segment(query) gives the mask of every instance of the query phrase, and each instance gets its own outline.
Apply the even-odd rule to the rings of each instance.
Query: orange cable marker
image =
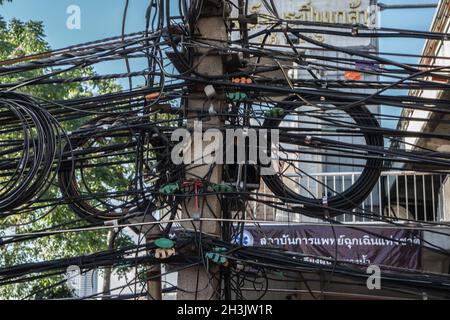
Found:
[[[351,71],[345,71],[344,76],[345,80],[361,81],[360,80],[362,79],[362,75],[361,72]]]
[[[158,98],[160,95],[160,93],[159,92],[156,92],[149,94],[145,96],[145,99],[148,101],[154,100]]]
[[[47,53],[43,53],[25,56],[23,57],[19,57],[6,60],[0,61],[0,66],[9,65],[11,65],[17,63],[29,61],[39,59],[48,58],[52,57],[52,53],[50,52],[45,52]]]
[[[252,79],[244,77],[240,77],[242,78],[233,78],[232,81],[234,83],[251,84],[252,83]]]

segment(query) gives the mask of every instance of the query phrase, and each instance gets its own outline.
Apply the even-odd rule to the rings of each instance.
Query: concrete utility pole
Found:
[[[113,267],[109,266],[104,269],[103,286],[103,290],[102,288],[103,295],[102,300],[107,300],[111,299],[110,294],[111,296],[111,282],[112,268]],[[116,233],[114,229],[110,229],[108,232],[107,237],[108,250],[113,251],[114,249],[114,242],[116,235]]]
[[[157,263],[148,266],[146,274],[148,278],[147,283],[147,298],[151,300],[162,300],[161,281],[161,264]],[[152,243],[161,236],[161,229],[159,225],[154,224],[152,225],[141,225],[136,233],[141,235],[145,235],[145,239],[146,243]],[[157,220],[150,214],[146,214],[142,217],[137,217],[129,219],[129,223],[137,223],[154,222]]]
[[[161,264],[157,263],[158,264],[153,264],[149,266],[148,265],[147,274],[148,279],[147,282],[148,298],[154,300],[162,300],[162,296],[161,273]],[[146,242],[149,243],[154,241],[154,238],[151,237],[146,239]]]
[[[220,284],[219,267],[210,265],[208,273],[203,266],[195,267],[179,272],[178,277],[178,287],[187,291],[178,290],[177,295],[178,300],[206,300],[218,298],[218,289]],[[225,46],[228,39],[227,29],[224,20],[229,14],[229,8],[224,7],[224,2],[217,0],[204,0],[200,15],[197,24],[196,34],[203,38],[211,39],[207,42],[213,46]],[[210,112],[212,107],[219,115],[223,109],[223,93],[216,90],[216,96],[208,98],[202,88],[198,88],[191,92],[185,108],[185,114],[189,119],[187,125],[189,129],[194,129],[194,118],[209,113],[208,118],[201,118],[203,129],[223,127],[223,121],[217,116]],[[222,218],[222,210],[220,202],[215,195],[207,196],[200,195],[186,200],[183,206],[183,217]],[[202,75],[219,76],[224,74],[224,66],[222,58],[218,52],[211,51],[210,48],[204,48],[196,47],[193,66],[196,66],[195,71]],[[193,164],[187,166],[185,180],[194,183],[204,178],[211,183],[222,183],[222,165],[205,165]],[[221,225],[219,221],[194,222],[196,230],[220,237],[221,233]],[[189,151],[193,160],[198,160],[199,154],[194,152],[194,144],[205,143],[192,139]],[[184,228],[194,230],[192,223],[185,223]]]

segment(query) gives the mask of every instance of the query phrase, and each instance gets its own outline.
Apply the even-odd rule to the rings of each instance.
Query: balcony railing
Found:
[[[369,222],[375,221],[381,216],[395,217],[401,219],[424,221],[441,221],[446,220],[446,211],[450,204],[446,202],[450,188],[444,188],[446,180],[446,174],[437,174],[408,171],[387,171],[382,173],[375,187],[363,203],[350,214],[345,214],[335,218],[340,221],[348,223]],[[298,179],[303,188],[308,190],[309,195],[313,194],[317,198],[322,198],[325,194],[325,189],[330,197],[330,189],[341,192],[350,186],[360,175],[356,172],[340,172],[336,173],[323,173],[306,175],[301,177],[291,174],[290,179]],[[253,211],[260,220],[273,221],[311,222],[311,218],[304,217],[296,214],[290,214],[282,210],[277,210],[264,205],[255,205]],[[266,187],[263,193],[271,193]],[[307,192],[302,190],[298,192]]]

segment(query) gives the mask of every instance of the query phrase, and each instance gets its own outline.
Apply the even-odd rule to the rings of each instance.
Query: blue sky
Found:
[[[21,20],[36,20],[43,21],[45,26],[48,41],[53,48],[57,48],[77,43],[84,42],[119,35],[121,31],[122,14],[125,2],[124,0],[13,0],[13,2],[4,4],[0,9],[0,15],[7,20],[15,17]],[[131,32],[144,30],[145,25],[145,11],[149,2],[148,0],[130,0],[130,5],[127,18],[127,31]],[[65,10],[71,5],[78,5],[81,9],[82,26],[80,30],[70,30],[66,28],[66,22],[68,15]]]
[[[381,12],[381,26],[405,29],[428,31],[429,29],[434,15],[435,9],[410,9],[408,10],[386,10]],[[421,54],[425,40],[417,39],[383,39],[380,43],[380,51],[388,51],[404,53]],[[439,0],[383,0],[382,2],[388,4],[419,3],[437,3]],[[417,59],[402,61],[406,62],[416,63]]]
[[[125,4],[125,0],[13,0],[11,3],[7,2],[0,6],[0,15],[7,21],[14,18],[24,21],[32,20],[43,21],[45,28],[46,39],[53,49],[61,48],[67,46],[120,35],[122,24],[122,16]],[[145,15],[149,0],[130,0],[127,18],[126,29],[126,33],[141,31],[145,30]],[[81,10],[81,30],[69,30],[66,26],[66,22],[69,15],[65,12],[70,5],[78,5]],[[95,65],[95,69],[101,74],[126,72],[125,63],[114,61]],[[132,67],[134,71],[144,68],[146,64],[142,61],[133,63]],[[128,82],[125,78],[119,81],[124,87],[128,87]]]
[[[44,22],[48,42],[54,48],[58,48],[73,44],[119,35],[121,31],[121,19],[125,1],[121,0],[13,0],[13,3],[7,3],[0,7],[0,15],[8,20],[14,17],[23,20],[38,20]],[[382,26],[419,30],[428,30],[434,13],[434,9],[417,9],[415,10],[387,10],[382,12],[381,19]],[[127,23],[127,32],[142,31],[145,25],[145,10],[150,0],[130,0]],[[407,39],[403,40],[393,39],[381,41],[381,50],[416,53],[421,53],[424,41]],[[70,30],[66,28],[66,20],[68,16],[66,12],[67,7],[73,4],[80,6],[82,15],[82,25],[81,30]],[[382,2],[388,4],[397,3],[436,3],[438,0],[383,0]]]
[[[52,48],[59,48],[78,43],[119,35],[121,31],[121,21],[125,0],[13,0],[13,3],[6,3],[0,7],[0,15],[9,20],[14,17],[23,20],[38,20],[44,22],[47,39]],[[418,30],[428,30],[434,13],[434,9],[417,9],[415,10],[387,10],[382,12],[381,19],[382,26]],[[149,0],[130,0],[126,29],[127,32],[142,31],[145,26],[145,13]],[[383,39],[380,43],[380,50],[389,51],[420,54],[423,47],[423,40],[405,39]],[[69,30],[66,26],[67,15],[66,10],[69,5],[78,5],[81,9],[81,30]],[[115,62],[107,64],[97,65],[96,68],[99,73],[125,72],[124,64]],[[387,4],[411,3],[415,2],[426,3],[436,3],[438,0],[382,0]],[[404,62],[416,62],[416,59],[403,59]],[[135,69],[140,67],[136,64]]]

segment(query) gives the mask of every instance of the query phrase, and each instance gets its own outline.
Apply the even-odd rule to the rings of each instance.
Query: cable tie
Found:
[[[217,94],[217,93],[213,85],[207,85],[206,87],[205,85],[204,91],[207,97],[210,99],[216,96]]]

